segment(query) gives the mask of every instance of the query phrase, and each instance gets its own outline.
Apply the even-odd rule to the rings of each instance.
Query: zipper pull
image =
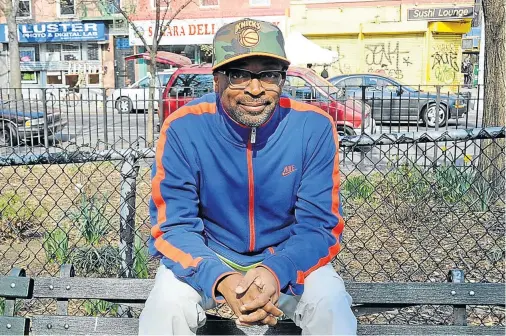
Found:
[[[256,142],[256,127],[253,127],[251,130],[250,143],[253,144]]]

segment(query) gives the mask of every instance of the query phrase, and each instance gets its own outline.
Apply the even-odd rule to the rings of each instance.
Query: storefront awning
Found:
[[[177,54],[165,51],[159,51],[156,55],[155,59],[157,63],[165,64],[169,64],[178,67],[180,67],[193,64],[189,58],[182,55]],[[147,53],[136,54],[125,57],[125,61],[136,60],[138,59],[151,60],[150,54],[146,52]]]
[[[330,64],[338,60],[338,53],[321,47],[305,37],[299,32],[291,32],[286,39],[285,50],[288,58],[293,65],[320,64]]]

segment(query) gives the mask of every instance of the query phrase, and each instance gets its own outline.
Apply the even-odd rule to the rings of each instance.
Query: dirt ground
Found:
[[[392,201],[392,195],[378,194],[368,200],[346,199],[344,203],[346,224],[343,242],[343,249],[332,263],[344,279],[365,282],[398,282],[409,281],[432,282],[445,282],[448,271],[454,268],[464,269],[468,282],[505,282],[505,240],[504,201],[498,201],[485,212],[470,211],[458,205],[449,205],[430,198],[416,203],[406,200]],[[41,214],[27,237],[0,240],[0,274],[7,274],[12,267],[24,268],[29,276],[50,276],[58,274],[59,265],[48,261],[43,245],[46,233],[60,227],[68,233],[70,250],[86,245],[75,223],[69,217],[69,213],[75,210],[83,193],[87,195],[99,194],[101,199],[107,202],[104,213],[110,226],[108,233],[102,238],[102,245],[118,246],[120,221],[119,213],[121,180],[119,164],[107,162],[76,165],[49,165],[6,167],[0,168],[0,195],[11,191],[21,196],[24,205],[32,209],[39,209]],[[361,323],[451,323],[452,307],[436,306],[416,306],[360,317]],[[137,182],[135,223],[136,234],[144,243],[149,234],[148,204],[150,193],[150,169],[145,165],[141,165]],[[468,307],[468,322],[472,324],[493,325],[504,325],[505,316],[504,307]],[[26,302],[23,311],[51,310],[54,302]],[[149,261],[150,276],[154,276],[157,261]],[[82,313],[82,302],[74,302],[75,313]],[[217,313],[227,316],[230,312],[223,306]],[[95,276],[112,276],[109,274],[87,274]]]

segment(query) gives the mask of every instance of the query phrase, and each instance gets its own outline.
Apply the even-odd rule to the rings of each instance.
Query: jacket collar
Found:
[[[252,128],[241,124],[232,119],[230,115],[224,110],[218,94],[216,94],[216,101],[217,111],[219,116],[218,120],[219,124],[220,132],[226,139],[242,146],[247,146],[250,140]],[[256,128],[256,139],[255,144],[264,144],[276,130],[282,118],[281,115],[279,103],[278,103],[269,120],[262,125]]]

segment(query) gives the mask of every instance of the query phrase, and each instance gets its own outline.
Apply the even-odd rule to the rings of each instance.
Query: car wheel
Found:
[[[9,126],[5,125],[0,127],[0,147],[15,146],[17,143],[17,137],[14,131]]]
[[[432,127],[436,127],[436,104],[432,103],[423,109],[422,114],[422,119],[425,126]],[[438,114],[439,127],[442,127],[446,125],[448,120],[448,109],[444,104],[440,104]]]
[[[117,99],[116,104],[116,109],[117,109],[119,113],[131,113],[133,110],[133,104],[130,98],[126,97],[121,97]]]

